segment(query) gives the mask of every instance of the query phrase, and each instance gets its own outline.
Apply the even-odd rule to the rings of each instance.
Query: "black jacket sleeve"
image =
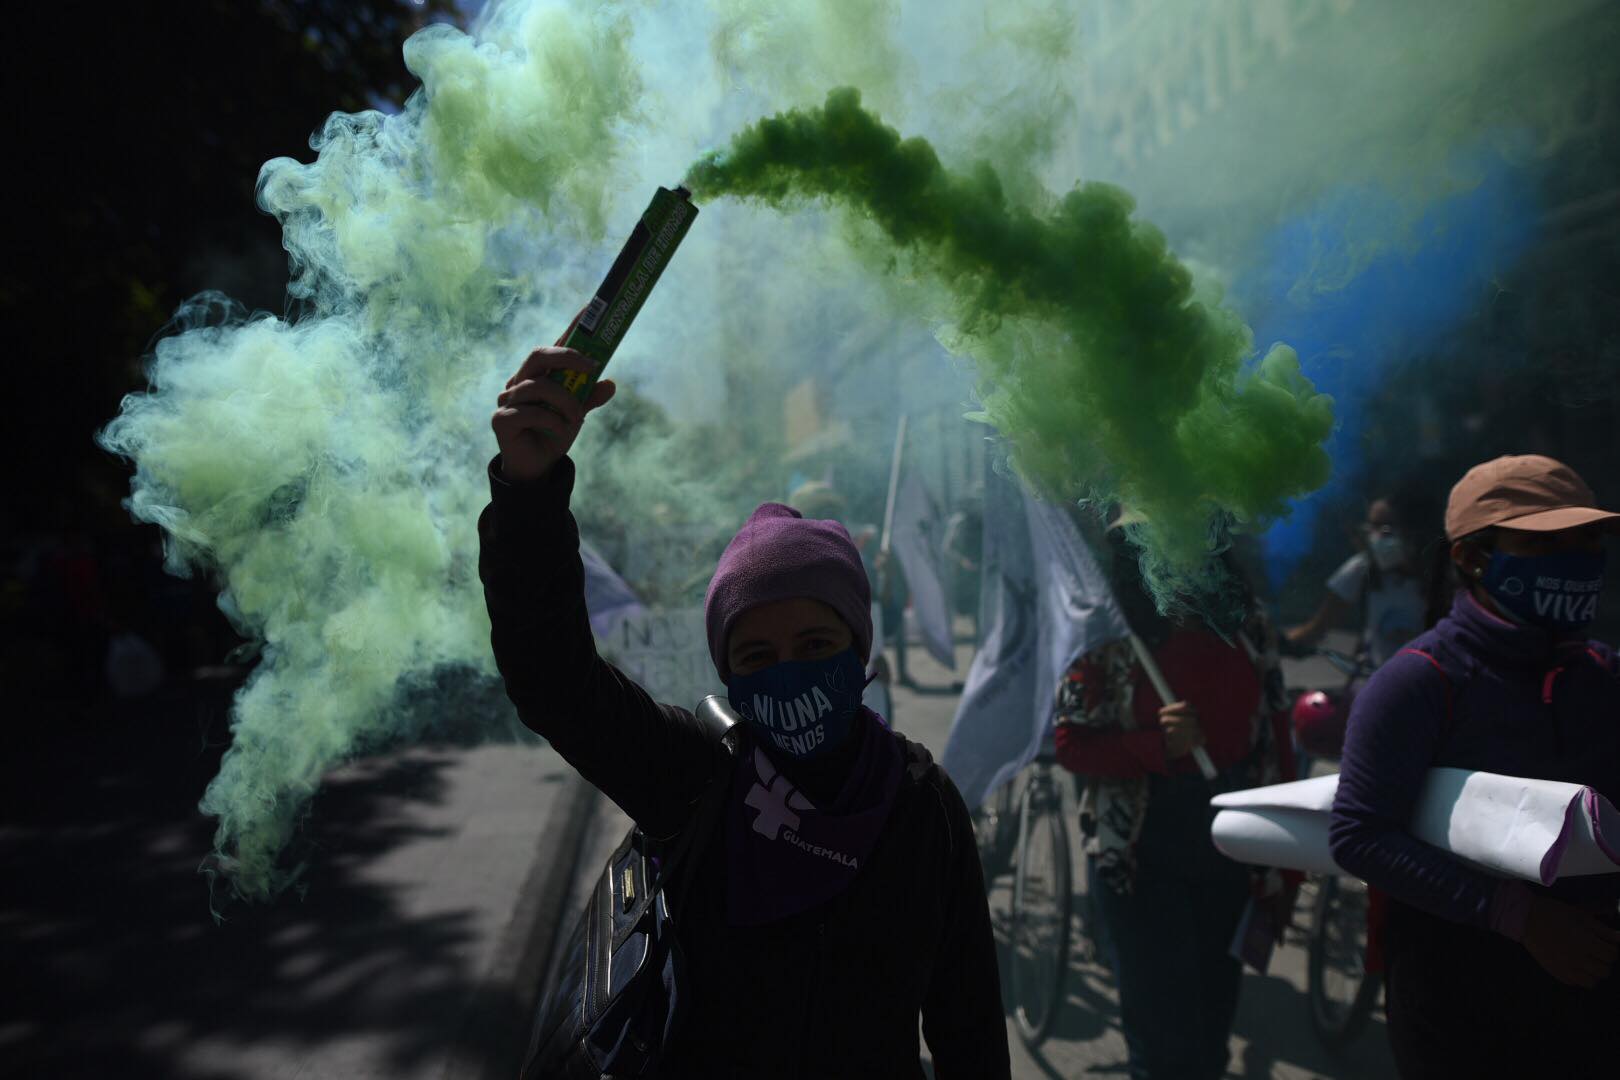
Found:
[[[982,870],[968,810],[953,783],[941,774],[938,789],[951,840],[951,870],[945,883],[946,909],[945,932],[921,1012],[923,1033],[932,1056],[936,1080],[1010,1078],[1010,1062],[1005,1015],[1000,994],[1000,973]]]
[[[480,517],[480,573],[490,620],[493,652],[508,694],[524,724],[542,736],[588,781],[601,790],[652,836],[665,839],[677,832],[715,771],[719,747],[707,739],[691,712],[655,702],[643,688],[597,654],[586,607],[578,528],[568,506],[575,475],[572,461],[564,457],[539,481],[512,484],[502,477],[498,455],[489,466],[491,501]]]

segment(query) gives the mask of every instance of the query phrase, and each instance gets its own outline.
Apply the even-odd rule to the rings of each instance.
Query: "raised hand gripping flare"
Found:
[[[557,342],[599,361],[597,372],[557,371],[550,376],[582,402],[587,399],[601,371],[617,347],[698,213],[686,187],[671,189],[659,187],[594,296]]]

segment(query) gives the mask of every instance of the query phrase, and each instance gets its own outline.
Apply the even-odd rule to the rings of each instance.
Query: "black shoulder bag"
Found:
[[[653,1075],[682,1014],[685,959],[677,943],[667,895],[672,876],[679,866],[694,864],[714,830],[729,785],[726,770],[720,769],[706,788],[684,828],[670,844],[661,844],[633,826],[606,864],[583,914],[565,943],[537,1012],[520,1080],[576,1080]],[[729,758],[736,753],[734,726],[738,719],[724,698],[710,695],[694,711],[708,738],[723,746]]]

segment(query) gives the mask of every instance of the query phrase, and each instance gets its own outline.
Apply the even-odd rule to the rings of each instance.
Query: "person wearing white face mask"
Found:
[[[1285,632],[1285,642],[1299,650],[1312,646],[1349,609],[1358,606],[1362,614],[1361,647],[1374,665],[1380,665],[1424,629],[1425,596],[1413,551],[1394,499],[1380,497],[1369,504],[1367,518],[1362,527],[1363,549],[1346,560],[1326,581],[1327,591],[1319,608],[1308,621]]]

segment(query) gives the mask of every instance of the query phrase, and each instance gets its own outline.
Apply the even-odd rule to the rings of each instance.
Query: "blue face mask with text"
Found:
[[[1480,584],[1498,605],[1525,623],[1555,632],[1579,631],[1595,618],[1604,581],[1605,557],[1604,552],[1566,552],[1536,556],[1516,556],[1494,551]]]
[[[865,680],[864,667],[852,648],[829,657],[807,661],[782,661],[747,675],[733,675],[727,686],[729,703],[749,724],[757,740],[770,751],[808,760],[842,743],[848,736],[861,703]]]

